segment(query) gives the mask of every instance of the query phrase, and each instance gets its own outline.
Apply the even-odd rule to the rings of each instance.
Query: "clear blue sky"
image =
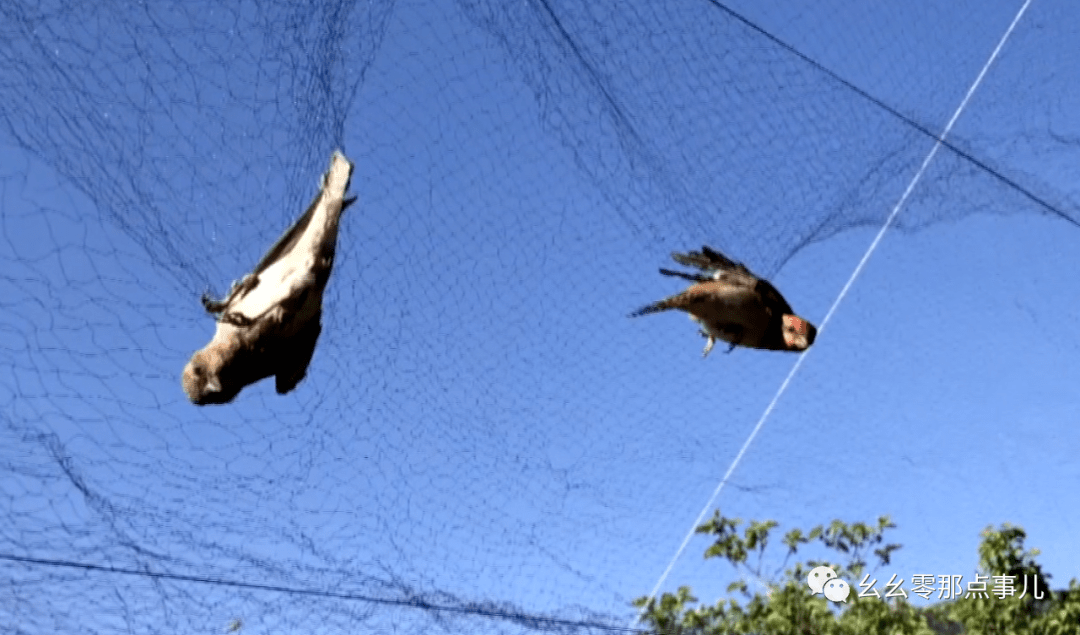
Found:
[[[269,5],[74,10],[0,8],[0,39],[13,42],[0,65],[0,553],[456,606],[472,603],[624,626],[634,614],[629,601],[650,591],[795,360],[793,355],[742,350],[699,359],[703,342],[684,315],[626,318],[630,310],[680,289],[657,272],[672,251],[712,244],[771,278],[801,315],[820,322],[933,144],[925,135],[703,0],[683,3],[517,3],[501,11],[479,2],[333,5],[316,19]],[[1025,195],[948,151],[939,154],[816,344],[717,503],[727,516],[779,520],[782,529],[892,515],[901,549],[883,574],[974,574],[980,530],[1006,521],[1022,525],[1058,588],[1080,571],[1080,511],[1070,504],[1080,476],[1076,262],[1080,232],[1027,195],[1078,219],[1076,32],[1066,0],[1035,0],[953,130],[951,141],[1027,190]],[[249,387],[229,406],[198,409],[183,398],[179,370],[214,331],[197,298],[242,276],[307,203],[338,144],[356,163],[351,190],[361,199],[345,216],[319,344],[307,378],[293,394],[279,398],[270,382]],[[399,607],[0,562],[0,626],[18,632],[220,632],[239,616],[247,633],[427,632],[442,618],[450,632],[527,632],[515,623]],[[935,132],[944,126],[1023,2],[917,2],[873,9],[844,2],[788,2],[780,9],[734,0],[726,5],[912,121]],[[698,538],[678,560],[664,590],[687,584],[712,603],[729,580],[726,565],[701,560],[708,541]]]

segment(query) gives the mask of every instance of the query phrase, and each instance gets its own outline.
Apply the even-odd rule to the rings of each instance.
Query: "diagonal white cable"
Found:
[[[1032,0],[1026,0],[992,52],[932,148],[878,232],[818,327],[819,336],[848,292],[897,215],[922,177],[944,141],[1010,36]],[[687,534],[648,597],[648,601],[653,600],[680,556],[714,504],[719,495],[751,444],[774,409],[808,354],[809,350],[800,355],[761,416]],[[632,627],[639,623],[645,611],[644,606],[630,625]]]

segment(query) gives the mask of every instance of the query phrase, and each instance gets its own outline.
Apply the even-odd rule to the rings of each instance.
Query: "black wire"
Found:
[[[315,589],[264,584],[218,578],[134,569],[61,560],[29,557],[0,553],[0,560],[35,565],[40,565],[137,576],[158,579],[187,582],[326,598],[361,601],[379,604],[402,606],[440,612],[450,612],[498,618],[527,623],[534,628],[566,627],[587,628],[619,633],[645,634],[647,630],[615,626],[593,622],[578,621],[488,609],[479,607],[439,605],[418,598],[406,599],[381,598],[359,594],[335,592]]]
[[[934,140],[1017,191],[1049,212],[1079,227],[1080,222],[1027,189],[1015,181],[994,169],[968,152],[945,140],[921,124],[844,78],[729,7],[718,0],[706,0],[712,5],[810,65],[814,68],[902,121],[919,132]]]

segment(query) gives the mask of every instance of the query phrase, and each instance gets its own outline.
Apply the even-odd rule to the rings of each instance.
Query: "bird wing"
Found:
[[[725,278],[728,282],[753,287],[759,278],[742,264],[732,260],[721,253],[704,245],[701,251],[694,251],[687,253],[674,252],[671,257],[677,262],[684,265],[698,268],[712,275],[718,279]]]
[[[309,297],[312,291],[320,295],[329,277],[336,246],[338,216],[354,199],[344,200],[344,193],[348,187],[353,166],[341,153],[334,152],[329,171],[324,176],[321,191],[299,220],[278,239],[256,267],[254,272],[241,281],[227,299],[223,317],[241,321],[261,320],[264,315],[281,322],[313,300],[321,303],[321,298]]]
[[[310,224],[311,220],[315,213],[323,196],[323,192],[321,190],[315,197],[303,215],[290,227],[284,233],[270,248],[254,268],[253,275],[258,275],[295,248]]]
[[[756,286],[756,291],[760,295],[765,306],[770,308],[774,315],[794,314],[793,310],[787,301],[771,283],[763,279],[759,279]]]
[[[706,302],[718,302],[722,304],[742,304],[752,298],[759,280],[742,265],[731,260],[707,246],[703,246],[702,252],[672,253],[672,258],[681,264],[698,268],[708,274],[686,273],[661,268],[659,273],[696,282],[683,292],[654,303],[642,307],[629,315],[633,317],[675,308],[688,310],[691,305]]]
[[[319,281],[329,277],[330,263],[319,257],[312,249],[295,248],[271,264],[259,274],[255,283],[250,289],[234,298],[223,315],[223,320],[235,320],[241,322],[267,322],[271,324],[280,324],[293,318],[311,298],[311,294],[317,292]]]
[[[340,151],[334,151],[329,171],[323,175],[319,193],[314,198],[302,216],[274,243],[256,266],[252,274],[256,275],[267,268],[284,255],[295,248],[310,224],[324,196],[328,193],[343,203],[339,214],[356,201],[356,197],[344,200],[344,193],[348,188],[353,166]],[[341,171],[345,172],[342,178]]]
[[[763,304],[776,314],[795,314],[786,300],[769,281],[757,276],[742,264],[731,260],[721,253],[705,245],[700,252],[673,253],[671,257],[681,264],[696,267],[712,274],[715,279],[734,287],[744,287],[752,289],[761,296]]]

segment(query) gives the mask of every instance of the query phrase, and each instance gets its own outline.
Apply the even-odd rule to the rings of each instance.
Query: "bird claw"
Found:
[[[227,304],[225,301],[218,301],[213,299],[209,292],[204,292],[200,299],[203,306],[206,311],[211,314],[217,314],[221,312],[226,308]]]

